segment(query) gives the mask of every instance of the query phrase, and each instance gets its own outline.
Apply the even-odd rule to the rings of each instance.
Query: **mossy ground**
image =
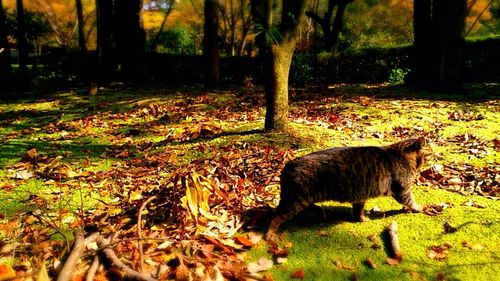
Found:
[[[245,143],[293,149],[296,156],[320,149],[336,146],[386,144],[414,134],[431,134],[439,143],[434,146],[439,164],[481,167],[500,165],[500,154],[493,141],[500,139],[500,104],[492,92],[471,88],[467,94],[438,96],[406,89],[348,85],[320,93],[304,93],[292,101],[289,131],[285,133],[262,133],[264,112],[262,91],[244,93],[239,90],[227,90],[212,92],[190,88],[170,90],[156,89],[110,89],[101,91],[95,96],[88,96],[80,89],[8,101],[0,103],[0,134],[2,138],[0,149],[0,212],[5,220],[13,219],[20,213],[40,207],[30,201],[34,194],[54,204],[53,210],[63,210],[70,218],[73,210],[93,208],[93,204],[113,198],[113,194],[103,194],[83,181],[79,190],[61,189],[53,181],[37,177],[26,180],[15,179],[16,167],[28,149],[36,147],[39,153],[53,158],[59,156],[78,173],[106,171],[124,164],[125,159],[117,156],[116,149],[126,144],[130,157],[167,152],[174,156],[171,165],[181,167],[196,160],[209,158],[232,145]],[[356,223],[348,221],[350,206],[329,202],[322,204],[327,213],[326,220],[300,216],[282,226],[284,242],[292,242],[287,262],[273,267],[271,273],[275,280],[288,280],[295,269],[304,269],[306,280],[344,280],[355,277],[359,280],[443,280],[494,280],[500,273],[500,202],[474,194],[466,196],[440,189],[427,183],[414,187],[416,200],[422,205],[444,203],[451,205],[437,216],[399,212],[400,206],[390,198],[379,198],[368,201],[366,210],[378,206],[385,215],[372,215],[370,222]],[[374,236],[383,245],[381,233],[393,220],[398,223],[403,259],[401,263],[393,266],[386,264],[387,254],[383,247],[377,250],[372,248]],[[430,259],[427,254],[428,248],[446,243],[452,246],[443,260]],[[269,256],[266,243],[261,242],[246,254],[248,261]],[[464,135],[479,142],[478,153],[469,153],[459,142]],[[208,126],[208,136],[193,137],[192,128]],[[443,225],[446,221],[459,229],[453,233],[443,233]],[[449,119],[452,112],[467,113],[464,118],[473,117],[469,120]],[[145,142],[154,143],[154,150],[142,151],[137,146]],[[369,268],[363,261],[370,257],[377,265],[376,269]],[[485,208],[463,205],[470,200]],[[158,108],[176,109],[158,114]],[[181,109],[192,105],[189,110]]]

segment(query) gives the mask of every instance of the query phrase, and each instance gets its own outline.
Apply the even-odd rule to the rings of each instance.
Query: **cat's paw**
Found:
[[[277,236],[276,232],[272,230],[268,230],[264,237],[265,240],[267,241],[271,241],[275,242],[277,238]]]
[[[405,210],[407,212],[414,212],[419,213],[417,212],[422,212],[423,210],[421,206],[415,203],[413,205],[409,206],[403,206],[403,210]]]
[[[368,216],[362,215],[360,216],[355,218],[355,221],[360,222],[365,222],[370,221],[370,218],[366,217]]]
[[[411,207],[410,205],[410,209],[414,212],[422,212],[422,210],[423,210],[421,206],[415,203],[415,205],[414,203]]]

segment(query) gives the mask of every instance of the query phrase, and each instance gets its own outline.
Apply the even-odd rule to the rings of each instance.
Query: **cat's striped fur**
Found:
[[[415,202],[411,187],[419,170],[432,156],[432,152],[423,138],[401,141],[387,146],[377,147],[371,146],[334,148],[309,154],[295,159],[286,164],[281,175],[281,199],[269,226],[266,238],[273,240],[280,225],[313,203],[331,200],[335,201],[352,203],[354,219],[360,221],[366,220],[363,214],[365,201],[370,198],[382,196],[391,196],[404,205],[417,212],[421,210],[420,206]]]

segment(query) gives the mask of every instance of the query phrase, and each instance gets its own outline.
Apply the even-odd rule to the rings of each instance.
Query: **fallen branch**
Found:
[[[398,261],[402,261],[402,253],[400,248],[398,236],[397,224],[396,222],[392,222],[386,230],[388,234],[390,250],[391,252],[392,258]]]
[[[72,280],[74,270],[83,253],[85,249],[85,240],[83,231],[79,230],[74,232],[75,240],[73,246],[73,248],[70,253],[59,274],[58,273],[57,281],[67,281]]]
[[[99,268],[100,264],[99,257],[98,255],[95,255],[91,265],[90,266],[87,272],[85,279],[87,281],[93,281],[96,273]]]
[[[123,271],[126,275],[126,279],[134,280],[147,281],[156,281],[156,279],[152,277],[148,274],[138,272],[129,267],[122,262],[117,256],[114,251],[110,247],[110,242],[105,239],[100,235],[97,240],[99,247],[103,253],[106,258],[112,263],[112,265]]]

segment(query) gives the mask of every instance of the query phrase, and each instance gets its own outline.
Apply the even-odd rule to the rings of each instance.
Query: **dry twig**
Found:
[[[149,198],[141,205],[138,215],[137,228],[138,242],[139,260],[140,272],[143,272],[144,257],[142,243],[142,213],[145,208],[147,204],[156,198],[156,196],[153,196]]]

